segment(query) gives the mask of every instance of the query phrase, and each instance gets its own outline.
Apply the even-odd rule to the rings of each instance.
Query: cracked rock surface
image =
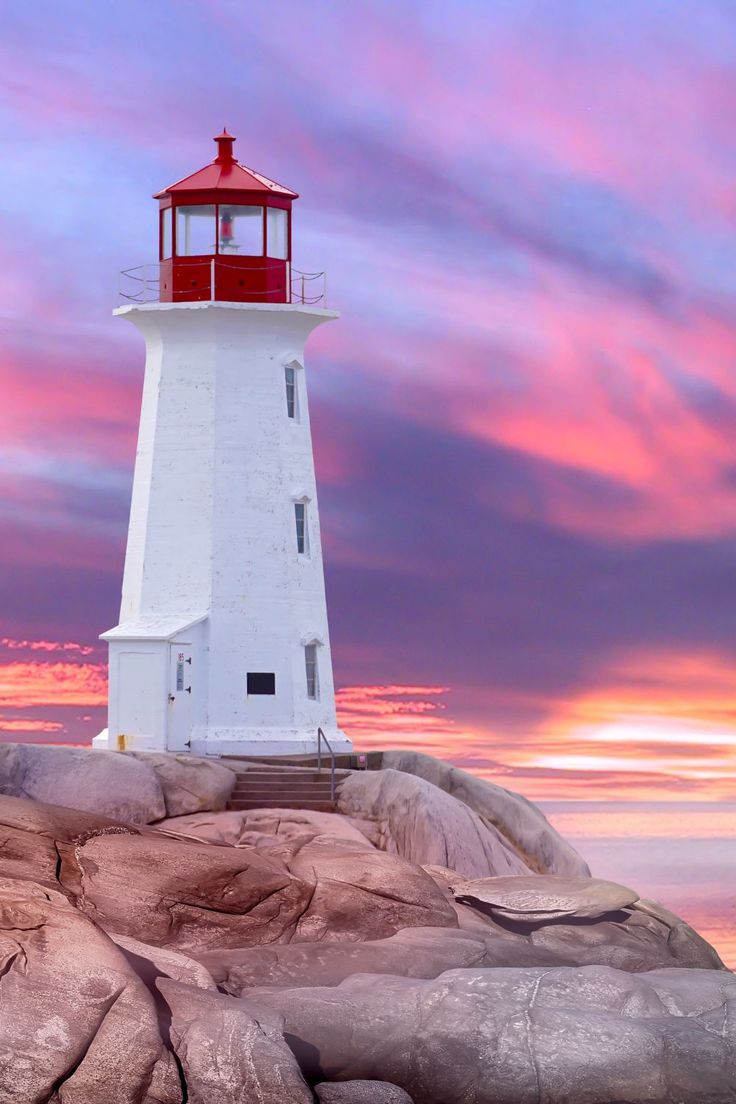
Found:
[[[10,748],[0,759],[0,920],[0,1104],[453,1104],[734,1104],[736,1100],[736,980],[707,942],[671,912],[624,886],[597,879],[525,800],[424,757],[395,758],[390,770],[350,774],[340,788],[340,814],[280,809],[221,811],[218,807],[230,782],[228,768],[161,756],[157,769],[144,757],[86,752],[54,759],[62,806],[30,799],[30,762]],[[146,825],[140,811],[157,791],[168,808],[195,809]],[[69,805],[85,779],[107,779],[111,790],[103,802],[96,787]],[[130,797],[130,768],[154,780],[154,790]],[[131,820],[105,814],[104,807],[125,810],[125,793]]]

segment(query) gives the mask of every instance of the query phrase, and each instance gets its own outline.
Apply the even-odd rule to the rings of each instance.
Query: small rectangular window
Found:
[[[307,684],[307,694],[308,698],[314,700],[318,699],[319,690],[317,666],[317,646],[314,644],[305,645],[306,682]]]
[[[290,419],[295,419],[296,415],[296,372],[294,367],[290,366],[285,366],[285,373],[286,399],[287,410],[287,414]]]
[[[297,545],[297,550],[299,554],[307,554],[309,549],[308,540],[307,517],[307,504],[300,501],[295,504],[295,514]]]
[[[272,258],[281,259],[288,259],[288,219],[287,212],[282,209],[268,207],[267,212],[267,255]]]
[[[161,222],[161,255],[160,259],[167,259],[172,257],[172,210],[169,208],[162,211],[160,216]]]
[[[247,695],[275,695],[275,673],[253,672],[247,672]]]

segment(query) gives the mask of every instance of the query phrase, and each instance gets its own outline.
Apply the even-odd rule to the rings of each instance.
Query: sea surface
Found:
[[[727,965],[736,970],[736,802],[625,802],[539,801],[539,805],[559,832],[573,844],[590,865],[593,875],[629,885],[643,896],[655,899],[682,917],[715,947]]]

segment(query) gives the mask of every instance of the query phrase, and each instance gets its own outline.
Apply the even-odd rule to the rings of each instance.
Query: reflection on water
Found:
[[[567,802],[539,802],[554,827],[573,843],[589,864],[594,875],[630,885],[643,896],[654,898],[681,916],[714,945],[729,966],[736,969],[736,802]]]

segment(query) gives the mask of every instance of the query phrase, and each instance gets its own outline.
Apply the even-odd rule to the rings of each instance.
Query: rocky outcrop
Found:
[[[140,977],[151,987],[158,977],[163,977],[199,988],[215,990],[217,987],[209,971],[199,962],[171,948],[153,946],[136,939],[113,932],[108,932],[109,937],[123,952]]]
[[[390,769],[383,771],[354,772],[340,783],[338,794],[338,809],[343,815],[372,823],[375,827],[374,840],[381,849],[395,852],[416,865],[439,864],[471,878],[509,874],[528,874],[529,869],[510,844],[493,825],[484,823],[472,810],[423,779]]]
[[[457,924],[453,909],[428,875],[418,867],[397,857],[361,847],[333,846],[326,842],[313,841],[305,845],[289,863],[289,870],[313,887],[309,905],[299,920],[294,937],[299,941],[356,941],[378,939],[391,935],[403,928],[422,926],[441,926],[455,928]]]
[[[351,823],[349,819],[338,814],[285,808],[202,813],[163,820],[155,826],[157,830],[169,834],[227,846],[275,847],[286,841],[309,838],[316,839],[323,837],[338,845],[343,842],[365,847],[373,846],[362,832]]]
[[[488,914],[498,921],[518,921],[529,924],[573,918],[577,919],[598,918],[606,914],[614,913],[635,903],[640,898],[636,892],[611,882],[590,878],[576,878],[548,875],[510,878],[504,877],[481,879],[457,883],[452,890],[456,900]]]
[[[565,968],[456,970],[429,981],[398,977],[353,976],[335,988],[252,989],[244,1003],[255,1009],[265,1007],[283,1015],[291,1046],[307,1076],[325,1080],[375,1079],[395,1083],[421,1104],[440,1104],[462,1100],[464,1104],[519,1104],[541,1100],[571,1104],[674,1104],[731,1104],[736,1097],[736,1021],[726,1010],[736,1002],[736,978],[727,973],[706,971],[661,971],[632,975],[602,967]]]
[[[400,1088],[387,1082],[359,1080],[343,1082],[324,1082],[315,1086],[315,1091],[319,1104],[412,1104],[411,1098]]]
[[[208,810],[224,809],[234,788],[236,777],[234,770],[215,760],[180,754],[131,751],[125,754],[152,768],[159,782],[165,802],[165,817],[176,817]]]
[[[176,1065],[159,1032],[154,1002],[146,987],[115,945],[60,894],[32,883],[2,878],[0,884],[0,1098],[3,1104],[44,1104],[48,1101],[93,1102],[111,1100],[125,1104],[180,1104],[183,1095]]]
[[[29,798],[41,802],[88,811],[133,824],[143,824],[162,819],[166,814],[164,795],[155,772],[149,764],[134,758],[114,752],[37,745],[7,744],[0,746],[0,794]]]
[[[0,795],[0,1104],[215,1104],[306,1104],[314,1100],[356,1103],[571,1104],[723,1104],[736,1098],[733,1068],[735,981],[712,948],[676,916],[632,890],[575,872],[532,874],[552,836],[530,857],[518,840],[427,779],[392,771],[351,774],[342,785],[340,814],[268,809],[239,812],[201,811],[137,826],[97,813]],[[175,761],[164,782],[184,800],[220,801],[208,764],[185,783]],[[143,756],[114,755],[116,766],[154,772]]]
[[[484,964],[487,950],[486,939],[482,936],[453,929],[422,927],[401,930],[391,937],[359,943],[297,943],[205,952],[197,956],[220,987],[234,996],[246,995],[250,989],[260,986],[287,988],[337,985],[352,975],[361,973],[398,975],[432,979],[447,970]]]
[[[261,1104],[312,1104],[312,1096],[273,1016],[266,1016],[263,1022],[249,1014],[244,1006],[228,997],[162,979],[156,983],[171,1013],[171,1042],[180,1061],[188,1092],[188,1104],[241,1104],[252,1101]]]
[[[522,796],[423,753],[399,750],[382,752],[381,765],[383,770],[392,769],[426,780],[475,812],[485,824],[495,829],[532,872],[584,876],[590,875],[588,866],[577,852],[547,821],[540,809]],[[467,875],[473,878],[504,871],[499,870]],[[437,860],[443,865],[453,866],[441,860]]]
[[[187,953],[218,946],[222,947],[274,942],[291,937],[311,898],[311,886],[291,875],[283,863],[252,849],[211,847],[193,842],[175,840],[150,832],[136,836],[113,834],[95,836],[76,849],[80,888],[76,899],[78,907],[103,928],[157,946],[167,946]]]

